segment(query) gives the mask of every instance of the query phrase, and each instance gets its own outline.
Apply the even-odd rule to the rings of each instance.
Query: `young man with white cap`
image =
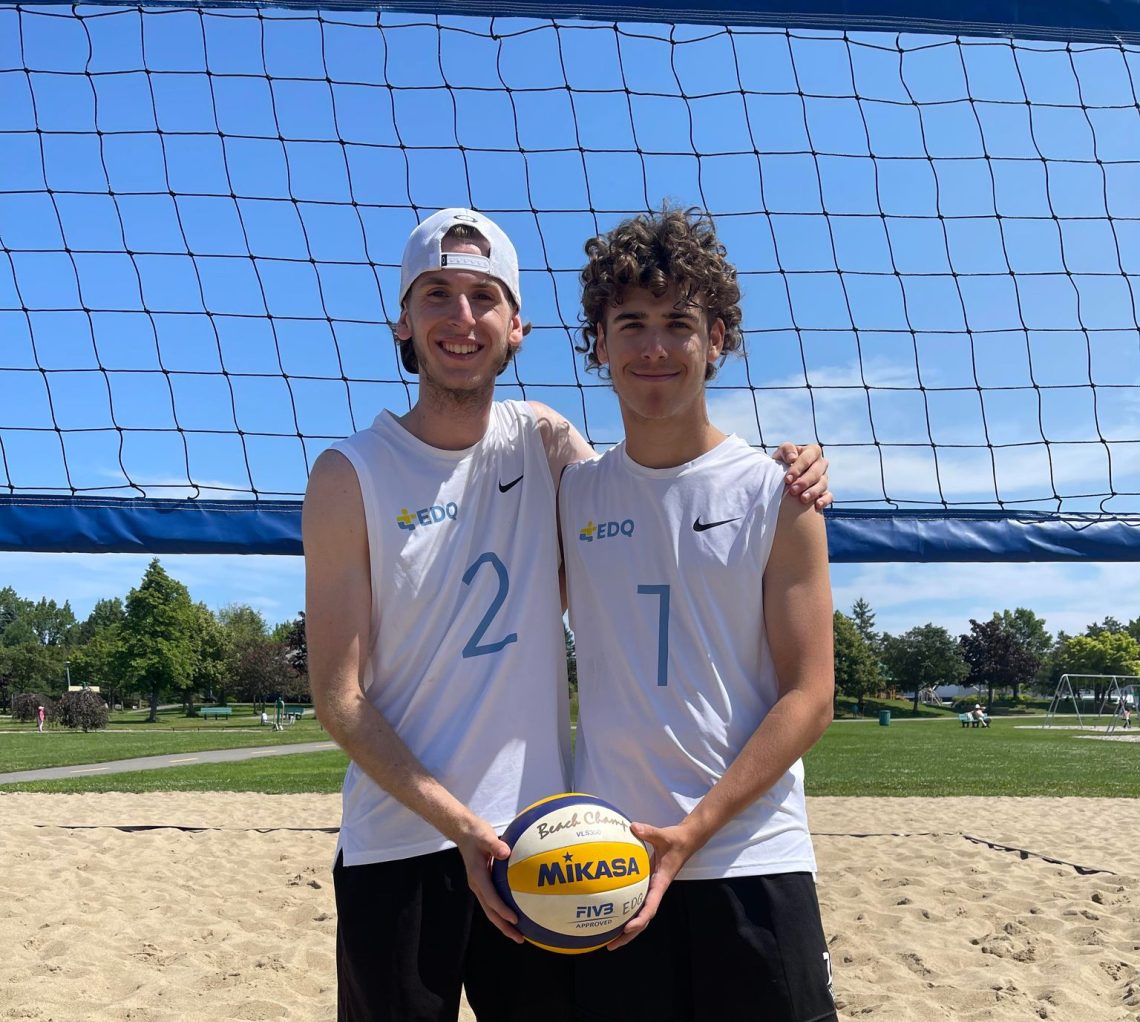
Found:
[[[417,401],[404,416],[382,411],[370,428],[334,445],[315,463],[305,501],[304,522],[310,674],[320,721],[350,756],[334,877],[338,911],[338,1018],[455,1020],[462,983],[481,1020],[570,1017],[570,960],[520,943],[512,915],[489,883],[488,862],[510,852],[498,835],[525,805],[568,787],[569,729],[555,516],[556,484],[565,465],[593,455],[569,421],[538,402],[494,401],[494,382],[520,347],[524,332],[517,256],[508,238],[495,223],[469,209],[446,209],[427,218],[409,237],[402,262],[399,319],[394,329],[404,367],[420,376]],[[819,452],[809,449],[791,470],[806,502],[828,501],[822,460],[803,474]]]

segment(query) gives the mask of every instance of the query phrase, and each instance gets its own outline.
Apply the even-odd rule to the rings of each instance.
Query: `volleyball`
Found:
[[[517,930],[530,942],[553,952],[573,954],[598,949],[615,938],[643,904],[649,880],[650,862],[647,847],[631,832],[629,820],[614,806],[589,794],[565,793],[538,801],[519,814],[502,836],[512,850],[509,858],[493,862],[492,879],[499,894],[518,916]]]

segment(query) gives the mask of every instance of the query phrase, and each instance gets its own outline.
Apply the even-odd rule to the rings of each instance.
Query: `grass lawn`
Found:
[[[878,726],[877,719],[835,722],[806,758],[807,791],[810,795],[921,796],[1033,796],[1140,797],[1140,744],[1077,739],[1077,731],[1025,729],[1016,725],[1041,724],[1044,718],[997,717],[989,729],[960,728],[955,715],[948,719],[892,719],[889,727]],[[5,785],[0,791],[47,791],[54,792],[187,790],[252,791],[270,793],[339,791],[347,761],[343,753],[339,751],[266,758],[244,763],[189,766],[53,782]],[[314,740],[324,736],[314,721],[304,720],[280,735],[257,729],[242,743],[237,729],[227,733],[164,733],[162,746],[149,752],[182,751],[169,744],[191,738],[235,739],[234,744],[269,744],[282,740]],[[108,749],[113,735],[72,736],[103,741]],[[0,737],[0,751],[13,739]],[[231,747],[217,744],[195,748]],[[58,758],[48,765],[64,765]]]
[[[989,729],[959,727],[956,715],[949,721],[892,719],[890,726],[881,728],[876,720],[835,723],[805,758],[806,789],[809,795],[928,796],[1043,796],[1140,797],[1140,743],[1110,742],[1076,738],[1076,731],[1029,729],[1026,725],[1043,724],[1044,717],[995,717]]]
[[[308,793],[340,793],[348,760],[344,753],[336,751],[267,757],[239,763],[222,763],[183,767],[175,767],[90,777],[76,780],[12,784],[0,786],[0,792],[19,791],[68,793],[81,792],[228,791],[273,794]]]
[[[44,734],[37,734],[34,725],[5,722],[0,726],[0,773],[23,770],[93,763],[155,755],[188,753],[241,747],[268,746],[326,740],[328,736],[313,717],[304,718],[277,732],[260,724],[260,719],[245,708],[235,708],[234,716],[226,720],[207,720],[185,717],[182,711],[162,711],[157,724],[144,724],[145,712],[115,712],[107,730],[87,733],[49,727]]]

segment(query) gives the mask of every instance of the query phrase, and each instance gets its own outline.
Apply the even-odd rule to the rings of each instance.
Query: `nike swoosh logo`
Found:
[[[498,485],[500,493],[506,493],[515,486],[523,479],[523,475],[521,473],[520,476],[511,482],[505,484],[500,481]]]
[[[699,515],[693,525],[694,532],[702,532],[722,525],[741,520],[739,517],[735,518],[712,522],[702,522]]]

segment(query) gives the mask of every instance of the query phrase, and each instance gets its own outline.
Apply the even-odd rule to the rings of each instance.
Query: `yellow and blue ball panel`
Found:
[[[509,858],[493,864],[492,877],[499,894],[519,917],[518,930],[535,945],[563,953],[577,953],[601,947],[617,936],[643,903],[649,879],[650,863],[647,847],[631,833],[628,820],[617,808],[597,797],[581,793],[568,793],[543,799],[524,810],[505,831],[502,839],[513,848]]]

